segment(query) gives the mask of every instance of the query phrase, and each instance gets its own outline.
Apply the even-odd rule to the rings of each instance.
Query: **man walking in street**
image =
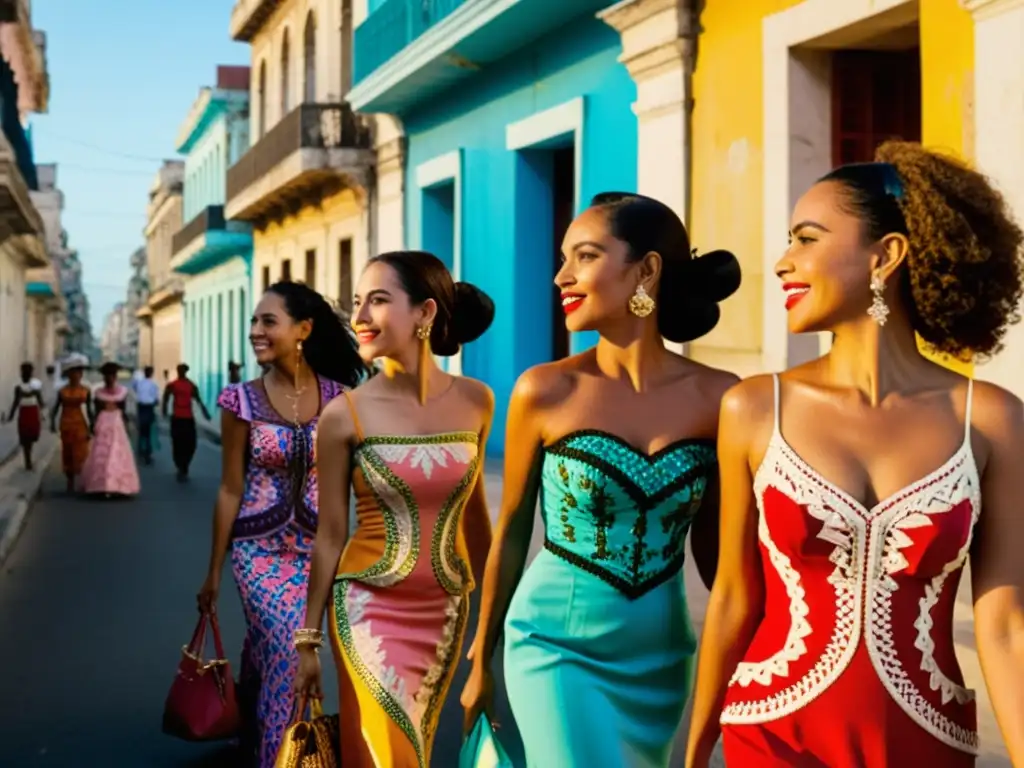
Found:
[[[136,396],[137,410],[138,440],[138,452],[145,465],[151,465],[153,452],[152,432],[154,425],[157,405],[159,401],[159,388],[153,377],[154,370],[152,366],[146,366],[140,379],[136,382],[134,387]]]
[[[177,378],[165,387],[162,404],[163,416],[167,417],[168,404],[173,400],[170,428],[173,458],[177,471],[177,478],[181,483],[187,479],[190,464],[197,448],[197,430],[192,405],[193,400],[198,403],[205,417],[209,421],[211,417],[208,410],[202,400],[197,386],[186,377],[190,367],[184,363],[177,365]]]

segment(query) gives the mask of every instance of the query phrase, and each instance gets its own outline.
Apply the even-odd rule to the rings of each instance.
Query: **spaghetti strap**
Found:
[[[358,441],[362,443],[365,439],[354,403],[347,388],[342,390],[343,395],[347,401]]]
[[[774,433],[779,436],[781,435],[781,425],[780,404],[781,400],[780,389],[780,379],[777,373],[772,373],[774,393]]]
[[[969,444],[970,440],[973,397],[973,377],[968,379],[968,385],[966,398],[965,415],[965,429],[964,440],[965,444]]]

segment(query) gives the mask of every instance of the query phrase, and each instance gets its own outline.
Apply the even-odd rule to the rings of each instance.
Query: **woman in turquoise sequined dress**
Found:
[[[712,535],[717,522],[715,442],[720,398],[737,378],[667,351],[662,340],[689,341],[710,332],[720,318],[717,303],[738,289],[741,274],[734,255],[721,251],[694,258],[681,220],[662,203],[637,195],[610,193],[598,196],[570,227],[563,241],[563,264],[557,275],[569,331],[597,330],[601,337],[595,349],[529,370],[518,380],[508,410],[503,506],[486,568],[477,634],[470,654],[474,666],[462,698],[470,725],[490,704],[492,655],[504,625],[506,687],[530,768],[665,768],[690,689],[696,640],[686,604],[682,572],[685,538],[692,523]],[[523,575],[538,492],[541,496],[545,546]],[[704,539],[693,546],[702,575],[710,582],[718,548]]]

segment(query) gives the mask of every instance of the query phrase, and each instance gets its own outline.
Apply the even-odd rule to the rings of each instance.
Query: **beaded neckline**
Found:
[[[366,447],[377,445],[428,445],[458,442],[467,442],[478,445],[479,439],[478,433],[470,431],[455,431],[449,432],[434,433],[419,435],[373,435],[362,438],[354,450],[358,451]]]
[[[542,447],[545,452],[557,451],[563,448],[574,439],[585,437],[600,437],[620,445],[631,453],[650,462],[654,462],[678,449],[693,445],[715,447],[715,441],[710,438],[696,438],[692,437],[682,438],[673,441],[653,453],[649,453],[633,445],[623,438],[608,431],[588,428],[573,431]]]

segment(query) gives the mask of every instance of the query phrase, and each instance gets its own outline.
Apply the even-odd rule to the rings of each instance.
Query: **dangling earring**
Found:
[[[655,309],[655,300],[649,296],[642,284],[638,285],[634,294],[629,300],[628,307],[631,313],[640,318],[644,318],[650,315]]]
[[[416,331],[416,335],[419,340],[424,341],[429,340],[431,334],[432,328],[432,324],[428,324],[424,326],[417,327]]]
[[[885,280],[879,272],[873,272],[871,277],[870,286],[873,298],[871,306],[868,308],[867,313],[879,326],[884,326],[890,311],[884,300]]]

